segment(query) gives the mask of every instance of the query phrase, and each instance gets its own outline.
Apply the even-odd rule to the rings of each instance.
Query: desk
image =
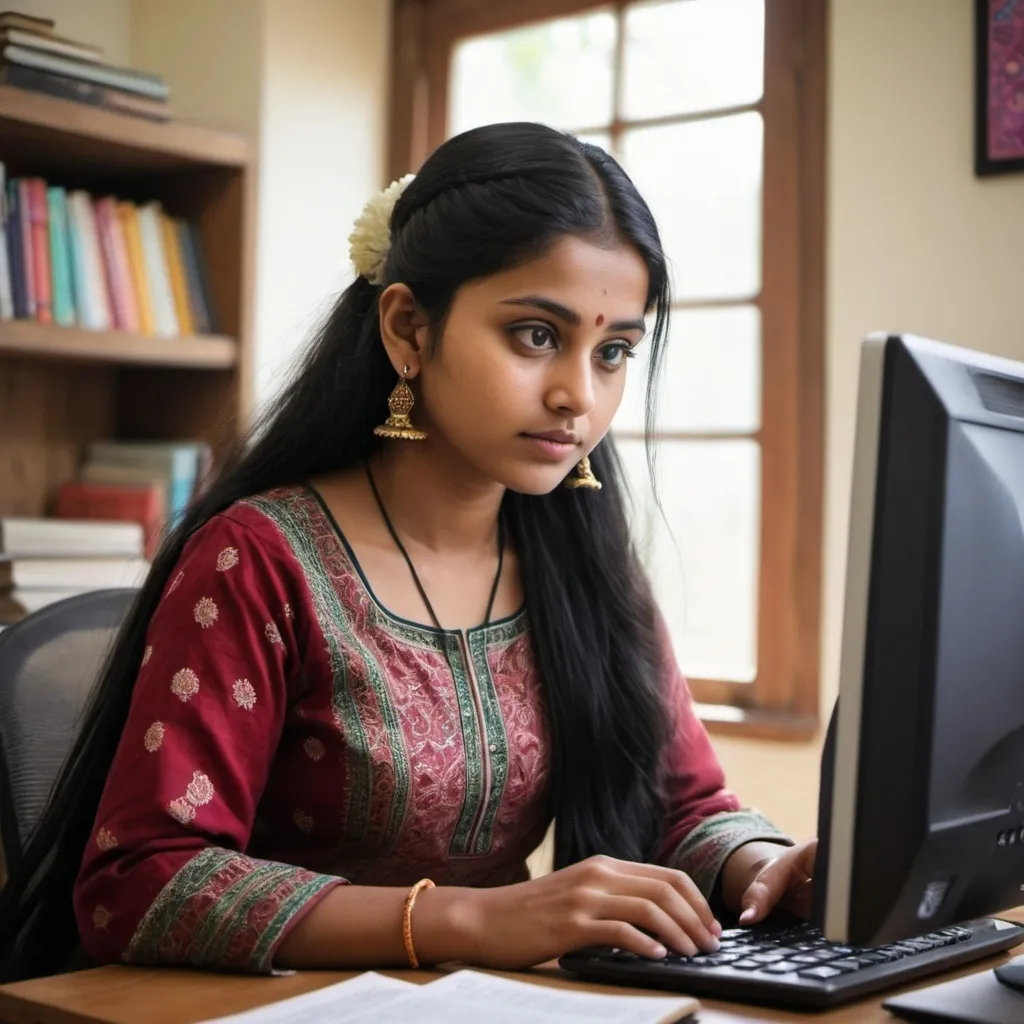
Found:
[[[109,967],[0,986],[0,1024],[186,1024],[238,1012],[303,993],[352,977],[356,972],[304,972],[281,978],[230,976],[190,970]],[[890,1024],[895,1020],[880,1005],[892,992],[817,1015],[741,1006],[712,1000],[702,1001],[699,1024],[749,1024],[755,1022],[801,1021],[806,1024]],[[554,967],[544,966],[535,971],[505,976],[592,991],[632,993],[639,991],[572,981]],[[991,957],[955,972],[934,976],[908,988],[920,987],[991,968],[1011,958],[1012,953]],[[400,979],[423,983],[440,976],[436,971],[381,971]],[[1024,909],[1003,916],[1024,922]]]

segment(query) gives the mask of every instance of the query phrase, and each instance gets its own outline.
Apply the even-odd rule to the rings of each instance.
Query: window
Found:
[[[572,0],[396,0],[391,177],[416,167],[447,136],[483,123],[517,119],[544,121],[607,148],[623,163],[654,210],[673,269],[673,319],[660,397],[656,445],[662,517],[654,507],[645,465],[639,359],[613,429],[634,490],[633,524],[679,657],[706,721],[722,731],[805,737],[817,729],[822,455],[824,92],[825,25],[822,0],[631,0],[605,5]]]

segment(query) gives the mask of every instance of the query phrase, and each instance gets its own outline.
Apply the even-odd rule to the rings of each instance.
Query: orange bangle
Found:
[[[403,937],[405,949],[410,967],[418,969],[419,965],[412,939],[412,911],[419,893],[424,889],[435,887],[435,883],[427,877],[414,884],[405,899],[403,918]]]

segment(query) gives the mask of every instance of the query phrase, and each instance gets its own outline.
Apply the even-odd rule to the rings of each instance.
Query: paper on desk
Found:
[[[245,1012],[204,1022],[203,1024],[325,1024],[350,1024],[355,1021],[371,1019],[377,1014],[419,987],[411,983],[391,978],[372,972],[367,972],[356,977],[303,995],[286,999]]]
[[[684,1020],[699,1009],[695,1000],[679,996],[623,996],[571,991],[506,979],[481,972],[462,970],[422,986],[369,972],[349,980],[309,993],[204,1024],[410,1024],[450,1024],[454,1021],[496,1024],[659,1024]]]
[[[578,992],[508,979],[470,970],[462,970],[415,989],[385,1006],[375,1006],[359,1016],[343,1018],[347,1024],[404,1024],[414,1020],[419,1024],[450,1024],[454,1021],[493,1024],[604,1024],[667,1024],[685,1019],[698,1010],[698,1003],[687,996],[622,996]]]

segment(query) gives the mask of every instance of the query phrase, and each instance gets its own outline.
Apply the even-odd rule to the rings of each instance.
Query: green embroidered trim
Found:
[[[685,871],[692,879],[706,898],[710,897],[722,868],[730,855],[741,846],[753,841],[764,840],[792,846],[792,840],[756,810],[741,810],[713,815],[702,821],[683,839],[669,858],[669,866]]]
[[[344,733],[348,754],[346,761],[349,793],[344,840],[357,842],[362,840],[369,823],[371,791],[369,743],[362,725],[358,704],[352,694],[348,663],[339,640],[337,627],[348,618],[342,612],[335,589],[324,569],[306,518],[293,515],[291,507],[294,503],[278,497],[268,498],[253,496],[245,502],[266,516],[279,530],[298,561],[309,587],[316,616],[327,645],[334,687],[332,704]]]
[[[454,856],[463,856],[470,853],[469,844],[480,810],[483,797],[484,782],[482,742],[478,720],[478,713],[458,634],[446,633],[444,637],[447,658],[452,674],[458,704],[465,765],[465,791],[459,818],[453,833],[448,851]]]
[[[332,876],[317,874],[286,865],[252,859],[233,851],[212,847],[203,850],[185,864],[162,889],[139,924],[123,957],[125,963],[150,964],[168,962],[168,952],[161,949],[164,939],[185,914],[191,901],[212,896],[183,949],[169,951],[174,961],[201,966],[235,966],[258,972],[270,971],[272,954],[290,921],[312,898],[341,880]],[[245,957],[243,962],[229,960],[229,953],[239,934],[248,930],[255,940],[251,950],[235,949]],[[281,897],[272,915],[254,926],[251,916],[256,908],[271,908],[276,893]]]
[[[490,789],[486,807],[482,811],[482,817],[471,853],[485,854],[490,850],[494,825],[506,785],[509,766],[508,738],[487,655],[490,639],[490,630],[485,630],[471,636],[469,645],[483,708],[485,729],[484,742],[495,749],[487,751],[491,767]]]

